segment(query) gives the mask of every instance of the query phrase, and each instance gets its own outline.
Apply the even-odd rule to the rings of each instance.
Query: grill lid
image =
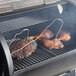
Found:
[[[1,51],[0,49],[1,56],[1,60],[2,68],[4,72],[4,76],[11,76],[13,72],[13,65],[12,60],[9,49],[5,40],[1,33],[0,34],[0,47]]]

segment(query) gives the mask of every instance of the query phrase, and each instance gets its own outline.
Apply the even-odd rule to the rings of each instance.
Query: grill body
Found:
[[[54,19],[59,18],[63,20],[64,21],[64,25],[62,29],[62,30],[66,30],[70,32],[71,34],[71,40],[67,42],[63,42],[65,47],[63,49],[55,50],[50,50],[44,47],[39,43],[38,42],[38,47],[37,49],[32,55],[25,59],[19,60],[15,59],[11,60],[13,66],[12,67],[11,74],[9,72],[9,75],[12,75],[10,74],[15,75],[13,76],[18,75],[18,76],[22,74],[19,73],[21,73],[27,76],[53,76],[70,70],[76,67],[76,59],[75,61],[76,55],[76,41],[75,43],[76,39],[75,37],[76,35],[76,31],[75,33],[76,25],[75,27],[76,22],[75,20],[76,18],[75,13],[76,13],[75,9],[76,7],[69,3],[65,3],[67,4],[62,4],[63,8],[64,9],[62,14],[60,15],[58,11],[58,8],[55,6],[50,7],[52,6],[50,5],[45,8],[32,11],[28,12],[24,12],[17,14],[12,15],[4,17],[1,18],[0,21],[1,28],[0,29],[3,34],[4,37],[6,41],[5,42],[8,40],[14,39],[12,38],[14,37],[16,33],[18,33],[24,29],[27,29],[27,27],[30,31],[30,35],[34,35],[32,36],[39,34],[41,30],[45,29]],[[54,33],[58,33],[57,32],[60,26],[61,22],[57,21],[52,25],[55,25],[48,28],[48,29],[52,30]],[[22,38],[25,37],[26,34],[24,32],[23,34],[18,37],[18,38]],[[3,49],[4,52],[8,51],[5,49]],[[6,46],[4,45],[6,44],[2,45],[2,46]],[[7,61],[8,62],[9,62],[8,58]],[[11,64],[10,62],[9,66]],[[10,58],[12,59],[11,56]],[[9,68],[11,67],[6,67]],[[72,8],[72,12],[71,10]],[[69,7],[71,8],[68,8]],[[4,28],[5,27],[7,28]]]

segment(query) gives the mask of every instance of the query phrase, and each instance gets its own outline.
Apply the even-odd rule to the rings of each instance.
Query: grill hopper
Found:
[[[76,61],[75,62],[76,54],[76,42],[75,42],[76,40],[75,35],[76,37],[75,28],[76,30],[75,21],[76,17],[74,16],[73,18],[73,16],[76,12],[74,9],[73,11],[73,15],[72,12],[71,13],[70,9],[75,8],[76,8],[76,7],[68,3],[63,5],[64,9],[64,11],[65,11],[67,12],[63,12],[63,13],[61,16],[58,12],[57,8],[55,7],[49,7],[42,9],[38,10],[39,11],[40,11],[39,15],[36,14],[37,10],[36,11],[32,11],[33,14],[37,16],[35,17],[39,17],[38,18],[42,15],[42,13],[46,14],[45,13],[48,9],[48,12],[52,11],[51,14],[52,14],[51,17],[49,12],[49,16],[52,18],[48,21],[47,22],[48,17],[42,18],[46,20],[46,21],[40,23],[25,27],[25,26],[23,28],[15,29],[14,31],[14,28],[11,28],[11,29],[5,32],[5,30],[8,30],[6,29],[1,30],[4,31],[3,34],[6,40],[12,39],[17,32],[19,32],[24,29],[27,28],[30,30],[30,35],[36,35],[40,33],[40,31],[46,27],[51,22],[56,18],[58,17],[63,19],[64,23],[64,25],[62,29],[64,29],[70,32],[71,34],[71,38],[72,36],[71,40],[65,43],[64,44],[65,47],[63,49],[57,50],[50,50],[44,47],[38,43],[38,47],[37,49],[32,55],[25,59],[20,60],[14,59],[13,60],[14,69],[12,69],[15,75],[16,74],[20,72],[25,72],[26,74],[24,75],[28,76],[32,76],[30,75],[36,76],[36,75],[40,76],[44,76],[45,74],[45,76],[49,75],[47,76],[52,75],[50,76],[54,75],[67,71],[76,67],[76,63],[75,65]],[[23,19],[24,19],[24,17],[22,18],[22,17],[24,13],[21,14],[17,14],[19,15],[15,14],[17,15],[2,18],[1,21],[4,20],[4,21],[0,23],[1,25],[3,24],[7,24],[7,23],[11,25],[12,26],[11,20],[14,20],[15,18],[17,26],[18,26],[19,22],[18,24],[17,20],[21,18]],[[52,28],[50,27],[49,29],[56,33],[57,29],[58,31],[59,26],[56,27],[56,25],[61,25],[60,24],[60,22],[58,22],[54,23],[55,26]],[[69,6],[72,8],[68,8],[65,6]],[[21,38],[25,35],[21,35],[21,37],[19,38]],[[26,12],[27,16],[31,13],[29,13],[27,14]],[[53,10],[54,8],[56,11],[56,12]],[[6,21],[7,19],[8,17],[8,21]],[[69,10],[67,11],[66,9],[67,9]],[[70,14],[67,13],[70,12]],[[30,72],[28,71],[31,70]],[[19,16],[20,18],[18,18]],[[21,22],[23,23],[23,21]],[[24,25],[26,24],[24,24],[22,24]],[[9,29],[9,27],[7,28]],[[45,65],[46,64],[48,65]],[[46,66],[43,66],[44,65]]]

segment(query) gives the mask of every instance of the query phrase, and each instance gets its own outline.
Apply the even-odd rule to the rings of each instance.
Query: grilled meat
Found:
[[[12,57],[13,58],[22,59],[27,57],[33,53],[31,52],[34,52],[36,50],[37,46],[36,42],[34,42],[36,41],[32,42],[26,46],[25,45],[31,41],[31,39],[30,39],[25,38],[21,39],[15,42],[11,43],[9,47]],[[21,49],[20,48],[24,47],[22,46],[25,46],[23,49]],[[20,49],[20,50],[18,52],[18,49]]]
[[[28,38],[34,39],[38,37],[40,38],[48,38],[46,39],[52,38],[54,34],[51,32],[53,31],[51,31],[47,29],[47,30],[44,31],[44,29],[39,35],[35,36],[32,36]],[[42,35],[41,36],[41,34],[42,34]],[[39,37],[39,36],[40,36],[41,37]]]
[[[64,46],[61,42],[61,41],[57,39],[51,40],[45,39],[41,39],[39,40],[42,45],[47,48],[54,49],[59,49],[64,47]]]
[[[60,36],[59,40],[63,41],[67,41],[70,40],[71,37],[69,33],[67,32],[63,32],[63,30],[60,34]]]

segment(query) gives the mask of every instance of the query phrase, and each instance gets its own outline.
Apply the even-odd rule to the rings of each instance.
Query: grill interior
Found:
[[[21,32],[23,29],[28,28],[30,31],[29,35],[32,36],[37,35],[56,18],[59,18],[63,20],[64,24],[64,27],[63,25],[62,30],[64,30],[68,31],[71,35],[71,40],[67,42],[61,42],[64,44],[64,48],[63,49],[55,50],[56,49],[52,50],[48,49],[44,47],[40,44],[38,42],[38,47],[34,53],[32,55],[25,59],[20,60],[14,59],[13,60],[14,68],[14,72],[15,72],[19,71],[24,70],[26,71],[30,69],[30,70],[41,65],[43,65],[44,61],[47,61],[48,63],[48,59],[50,59],[57,56],[73,50],[74,49],[76,49],[76,30],[75,32],[76,28],[76,7],[68,3],[68,4],[63,5],[63,9],[64,9],[63,13],[60,15],[58,12],[58,11],[57,7],[47,7],[49,8],[41,9],[36,11],[30,12],[32,13],[27,12],[26,14],[24,13],[18,15],[10,16],[7,17],[0,20],[1,21],[5,20],[4,22],[0,22],[0,25],[3,25],[0,27],[3,27],[3,29],[0,29],[0,30],[5,31],[7,32],[4,32],[3,33],[3,34],[6,40],[10,40],[14,38],[13,37],[16,35],[14,34]],[[48,29],[52,31],[56,35],[57,32],[61,24],[61,22],[57,21],[52,25],[55,25],[48,28]],[[32,25],[25,27],[25,22],[28,26],[28,23],[26,23],[27,21],[30,22],[31,22],[31,18],[32,19],[42,20],[43,18],[43,22],[33,25]],[[25,32],[23,33],[19,36],[18,37],[18,38],[22,38],[26,36],[26,33]],[[13,25],[15,29],[16,30],[13,30],[9,31],[10,27],[11,29]],[[9,28],[8,31],[5,30],[8,28]],[[49,17],[49,21],[47,21],[48,19]],[[28,16],[28,21],[27,19]],[[29,19],[30,17],[30,21]],[[25,19],[26,17],[26,20]],[[6,25],[6,28],[5,27]],[[18,26],[20,27],[17,27]]]
[[[19,60],[17,60],[17,59],[13,61],[14,63],[14,69],[15,71],[25,68],[29,68],[28,67],[41,62],[50,58],[54,57],[54,55],[50,53],[45,50],[43,50],[43,49],[39,47],[32,55],[25,59]],[[28,69],[26,69],[26,70],[27,70]]]
[[[25,59],[19,60],[15,59],[14,61],[13,59],[14,65],[14,71],[19,71],[17,70],[25,69],[26,72],[28,67],[28,69],[31,69],[30,66],[33,66],[31,65],[36,66],[35,64],[36,64],[40,65],[37,63],[41,63],[39,64],[44,63],[42,62],[48,59],[52,58],[58,55],[60,55],[67,52],[72,50],[76,48],[76,47],[70,47],[72,48],[68,47],[70,48],[65,47],[63,50],[49,50],[45,48],[44,47],[39,45],[38,48],[32,55]]]
[[[63,54],[72,50],[76,48],[76,44],[75,39],[76,41],[75,36],[76,34],[75,34],[73,30],[74,30],[75,28],[76,27],[72,28],[70,26],[68,30],[68,27],[67,29],[68,26],[64,27],[63,25],[62,31],[64,28],[66,30],[71,33],[71,37],[72,37],[70,41],[66,42],[61,42],[64,44],[64,48],[62,49],[54,50],[56,49],[51,50],[44,47],[38,42],[37,41],[38,45],[36,51],[31,55],[25,59],[20,60],[14,59],[13,58],[14,68],[14,72],[19,71],[22,69],[22,70],[25,69],[25,71],[30,70],[28,69],[32,69],[38,66],[39,64],[39,66],[44,63],[44,61],[48,60],[49,59],[57,56]],[[44,29],[50,22],[51,21],[47,21],[42,23],[34,25],[33,25],[26,27],[14,30],[3,33],[7,41],[7,39],[12,39],[16,33],[17,33],[26,28],[28,28],[30,31],[30,35],[36,35],[40,33],[40,31]],[[56,33],[59,27],[57,26],[58,27],[54,26],[47,29],[51,30],[55,33]],[[18,38],[22,38],[26,36],[24,34],[26,33],[22,33],[22,35],[18,36]],[[55,22],[54,25],[58,25],[59,23],[60,22]],[[72,29],[74,29],[72,30],[69,31],[69,29]]]

